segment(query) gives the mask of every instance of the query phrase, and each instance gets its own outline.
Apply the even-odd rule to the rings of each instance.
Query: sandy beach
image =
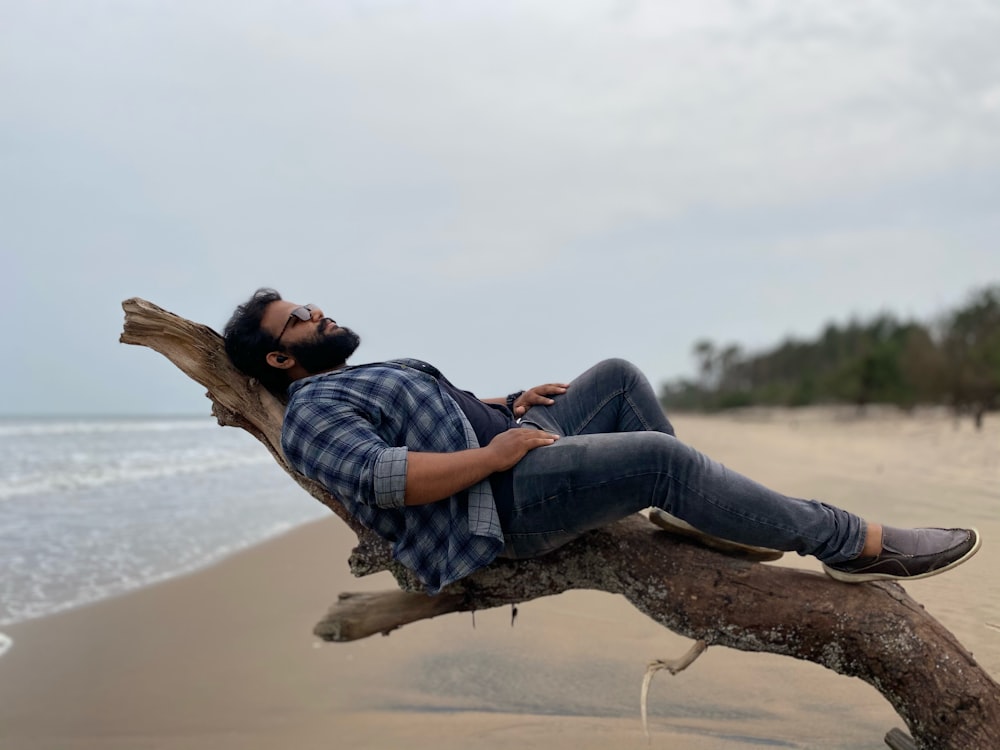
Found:
[[[442,617],[353,644],[322,644],[310,632],[338,592],[392,588],[389,575],[352,579],[345,562],[355,539],[335,517],[304,526],[224,560],[208,569],[92,605],[3,628],[14,644],[0,660],[0,746],[3,750],[166,748],[576,748],[646,747],[639,717],[639,689],[647,661],[682,654],[690,643],[649,621],[620,598],[597,592],[574,592],[522,605],[512,628],[510,609]],[[815,410],[799,412],[751,412],[725,417],[680,416],[675,421],[680,437],[719,460],[787,494],[819,498],[894,525],[976,525],[985,539],[980,555],[953,573],[907,585],[907,590],[950,629],[995,679],[1000,673],[1000,419],[990,416],[981,434],[937,411],[910,417],[876,410],[860,420],[849,411]],[[676,677],[657,676],[648,701],[653,748],[881,748],[884,732],[903,723],[872,687],[809,664],[782,657],[711,648],[693,667]],[[777,564],[820,570],[816,561],[787,555]]]

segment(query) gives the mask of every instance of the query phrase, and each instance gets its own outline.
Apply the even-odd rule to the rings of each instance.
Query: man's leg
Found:
[[[574,380],[565,394],[555,397],[553,406],[535,407],[525,417],[525,421],[561,435],[571,435],[645,431],[655,431],[675,436],[674,428],[665,414],[649,381],[639,369],[629,362],[621,359],[608,359],[602,361]],[[666,513],[650,517],[654,523],[674,533],[695,537],[708,546],[755,559],[774,560],[781,556],[780,552],[738,544],[709,535]]]
[[[515,501],[511,518],[504,518],[508,541],[506,556],[534,557],[562,545],[582,533],[651,506],[661,508],[709,535],[750,545],[813,555],[822,560],[829,575],[844,581],[929,577],[971,559],[982,542],[974,529],[891,529],[878,526],[840,509],[817,501],[786,497],[728,469],[673,438],[674,432],[644,375],[624,360],[605,360],[572,382],[569,390],[548,407],[533,407],[525,416],[525,421],[566,437],[555,444],[529,453],[514,470]]]
[[[522,420],[564,436],[590,434],[642,431],[655,431],[674,436],[674,429],[664,412],[651,385],[638,368],[623,359],[607,359],[597,364],[572,381],[566,393],[554,397],[555,404],[548,406],[533,406],[524,416]]]
[[[528,557],[540,555],[593,528],[597,528],[650,506],[660,507],[705,533],[745,544],[812,555],[828,563],[841,563],[860,554],[865,540],[865,521],[831,505],[784,496],[728,469],[670,435],[658,432],[628,432],[566,436],[552,445],[532,451],[514,468],[514,507],[506,529],[509,556]]]

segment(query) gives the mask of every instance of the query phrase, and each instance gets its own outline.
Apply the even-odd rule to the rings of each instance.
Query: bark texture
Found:
[[[844,585],[815,573],[747,562],[721,555],[654,528],[643,516],[634,516],[587,535],[541,559],[514,562],[501,560],[452,586],[436,598],[425,596],[411,573],[391,560],[387,544],[356,522],[329,492],[289,468],[279,447],[283,403],[231,366],[216,331],[175,315],[136,297],[122,303],[126,314],[121,342],[146,346],[158,351],[205,388],[218,423],[243,428],[259,439],[294,480],[348,524],[360,540],[348,563],[357,576],[389,569],[402,590],[370,594],[343,594],[314,632],[329,640],[354,640],[442,614],[511,605],[573,589],[595,589],[624,595],[636,608],[670,630],[693,639],[743,650],[775,653],[815,662],[836,672],[863,679],[882,693],[907,724],[917,748],[941,750],[1000,747],[1000,688],[956,638],[895,583]]]

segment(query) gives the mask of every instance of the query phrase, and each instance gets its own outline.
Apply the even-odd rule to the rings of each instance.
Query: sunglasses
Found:
[[[304,322],[311,320],[312,312],[318,308],[315,304],[308,304],[296,308],[292,310],[285,324],[275,342],[275,349],[280,349],[280,345],[281,339],[295,318]]]

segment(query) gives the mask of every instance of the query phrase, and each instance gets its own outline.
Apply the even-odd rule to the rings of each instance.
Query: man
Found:
[[[920,578],[946,571],[969,559],[981,545],[975,529],[899,529],[876,524],[823,502],[786,497],[729,470],[678,440],[649,383],[633,366],[621,360],[604,360],[571,383],[549,383],[503,398],[482,400],[457,388],[430,364],[411,359],[347,366],[361,339],[315,306],[288,302],[272,289],[261,289],[236,310],[225,329],[226,350],[236,366],[280,397],[289,399],[281,436],[284,453],[294,469],[322,483],[357,518],[392,543],[394,557],[417,574],[431,594],[502,556],[521,558],[543,555],[582,534],[650,506],[664,510],[709,536],[744,544],[817,556],[830,576],[846,582]]]

